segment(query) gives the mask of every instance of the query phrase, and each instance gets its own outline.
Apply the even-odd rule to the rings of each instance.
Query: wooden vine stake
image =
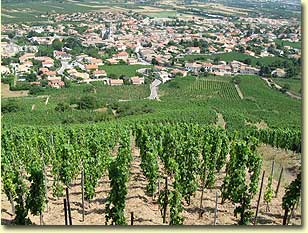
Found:
[[[65,198],[63,199],[64,203],[64,209],[65,221],[65,225],[68,225],[68,222],[67,217],[68,219],[67,212],[67,203]]]
[[[49,210],[48,203],[48,186],[47,188],[48,184],[47,177],[46,167],[44,159],[44,154],[42,154],[43,166],[44,181],[45,183],[45,191],[46,207],[46,211],[48,214],[48,208]]]
[[[158,177],[158,197],[160,194],[160,177]]]
[[[273,179],[274,169],[275,161],[273,160],[272,162],[271,173],[272,181]],[[266,212],[270,212],[270,209],[268,201],[266,204]]]
[[[85,209],[84,194],[84,168],[82,168],[81,176],[82,196],[82,220],[84,223],[85,219]]]
[[[217,221],[217,217],[218,203],[218,192],[216,192],[216,200],[214,214],[214,225],[216,225]]]
[[[203,180],[201,189],[202,189],[200,200],[200,205],[199,220],[202,216],[203,212],[202,208],[204,207],[202,205],[204,192],[205,180],[205,175]]]
[[[44,225],[43,218],[43,214],[41,212],[40,214],[40,225]]]
[[[131,212],[131,225],[133,225],[134,217],[134,212]]]
[[[164,202],[163,217],[163,223],[166,223],[166,217],[167,207],[168,193],[167,194],[168,190],[168,177],[165,177],[165,193]]]
[[[259,207],[261,197],[263,186],[264,179],[265,173],[265,171],[263,171],[263,173],[262,177],[260,190],[257,204],[255,216],[254,221],[254,225],[256,225],[257,218]]]
[[[280,185],[283,172],[283,168],[282,166],[281,171],[279,177],[278,184],[276,189],[275,196],[277,198]]]
[[[12,210],[12,214],[15,215],[15,208],[13,199],[11,194],[9,191],[9,199],[11,206]]]
[[[72,225],[71,211],[70,207],[69,194],[68,187],[66,187],[66,192],[67,206],[68,213],[69,219],[69,225]]]

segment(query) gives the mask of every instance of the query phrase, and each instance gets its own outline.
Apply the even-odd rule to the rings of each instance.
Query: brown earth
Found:
[[[162,220],[157,202],[157,195],[153,198],[146,195],[145,190],[147,181],[141,170],[140,165],[141,159],[139,155],[139,149],[133,147],[133,161],[131,165],[131,174],[128,186],[128,193],[126,199],[125,217],[130,225],[130,213],[134,212],[134,225],[163,225]],[[267,176],[270,169],[271,162],[273,158],[277,161],[274,174],[273,187],[275,191],[277,184],[277,175],[280,171],[280,166],[283,165],[286,171],[283,175],[282,184],[277,197],[272,200],[269,213],[265,212],[266,206],[262,196],[259,210],[258,221],[259,225],[282,225],[283,211],[281,205],[281,201],[285,191],[284,186],[296,177],[296,168],[299,164],[299,158],[295,159],[294,153],[275,149],[269,146],[261,145],[259,149],[259,153],[266,153],[264,156],[263,167],[266,171],[263,188],[264,192],[267,181]],[[183,213],[185,225],[213,225],[216,192],[218,192],[218,214],[217,225],[233,225],[237,223],[238,219],[233,215],[234,205],[228,201],[223,205],[220,204],[221,200],[219,188],[223,181],[224,173],[220,171],[214,188],[210,190],[205,190],[203,198],[204,215],[199,219],[199,209],[201,193],[201,188],[198,189],[189,206],[185,202]],[[96,195],[93,200],[86,204],[85,217],[85,221],[82,223],[81,186],[81,177],[78,177],[72,184],[70,188],[70,204],[71,208],[73,225],[105,225],[105,203],[110,189],[109,184],[108,176],[104,175],[100,180],[96,190]],[[63,196],[58,200],[52,196],[51,190],[52,184],[52,177],[48,174],[48,210],[43,213],[44,224],[49,225],[64,225]],[[1,220],[2,224],[10,224],[14,217],[12,214],[11,205],[3,191],[1,196],[2,212]],[[301,208],[299,207],[296,212],[295,217],[291,219],[290,224],[301,225]],[[39,216],[30,216],[31,221],[39,225],[40,221]],[[255,212],[258,194],[258,192],[252,202],[252,211]],[[169,221],[169,211],[167,211],[167,225]],[[163,188],[163,180],[160,187]]]
[[[7,84],[1,84],[1,96],[2,98],[15,97],[28,96],[28,92],[29,92],[28,90],[20,91],[10,91],[9,89],[9,85]]]

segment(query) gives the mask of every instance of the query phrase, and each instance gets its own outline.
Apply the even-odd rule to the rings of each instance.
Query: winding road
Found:
[[[272,87],[272,84],[276,89],[281,90],[283,87],[274,82],[271,78],[262,78],[262,80],[266,81],[268,86]],[[302,97],[294,94],[289,91],[284,92],[290,97],[293,98],[300,100],[302,99]]]

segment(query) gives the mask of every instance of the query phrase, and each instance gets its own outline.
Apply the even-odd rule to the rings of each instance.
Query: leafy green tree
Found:
[[[82,110],[83,109],[94,109],[98,107],[98,104],[96,98],[93,96],[85,96],[81,97],[81,99],[77,101],[78,109]]]
[[[263,76],[270,76],[271,74],[271,70],[269,66],[261,66],[260,71],[260,75]]]
[[[31,72],[31,73],[26,75],[25,79],[27,80],[25,81],[32,82],[37,81],[37,77],[35,73]]]
[[[151,63],[153,65],[158,65],[159,64],[157,60],[155,59],[157,58],[152,58]]]
[[[248,64],[246,65],[251,65],[252,61],[251,58],[246,58],[244,61],[244,63]]]
[[[32,95],[38,95],[43,93],[44,92],[44,88],[40,86],[34,85],[35,86],[31,86],[29,90],[29,94]]]
[[[54,41],[53,39],[52,46],[54,50],[62,50],[63,46],[64,46],[63,41],[62,43],[59,39],[55,39]]]
[[[39,56],[44,56],[53,57],[53,48],[51,46],[41,45],[40,45],[38,49],[38,51],[36,55]]]

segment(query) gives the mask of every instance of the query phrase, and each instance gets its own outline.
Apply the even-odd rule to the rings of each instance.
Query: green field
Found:
[[[278,91],[267,86],[265,82],[256,76],[238,76],[240,80],[239,86],[243,94],[244,100],[239,98],[232,82],[231,77],[217,77],[197,78],[191,77],[175,79],[164,84],[159,87],[159,91],[160,101],[146,99],[150,93],[149,85],[112,87],[106,86],[99,82],[93,84],[96,90],[94,92],[92,86],[87,84],[83,85],[74,85],[71,87],[58,90],[47,90],[43,95],[50,96],[49,103],[45,105],[46,97],[42,98],[15,98],[21,107],[20,111],[13,113],[9,113],[3,114],[2,121],[3,124],[26,124],[43,125],[69,123],[75,123],[96,122],[116,119],[119,120],[161,120],[165,119],[174,120],[180,120],[210,124],[215,124],[217,120],[217,113],[221,113],[227,124],[227,127],[231,129],[240,129],[245,126],[245,122],[249,122],[253,124],[263,121],[271,128],[282,127],[301,129],[301,101],[293,99]],[[95,96],[99,103],[99,108],[107,108],[116,104],[116,108],[118,112],[116,116],[107,111],[95,112],[88,110],[73,110],[61,113],[54,110],[58,103],[69,103],[73,100],[88,95]],[[6,104],[9,99],[3,99],[2,104]],[[32,104],[36,105],[35,109],[31,111]]]
[[[104,70],[107,72],[107,75],[113,74],[119,77],[119,76],[124,75],[130,77],[135,76],[136,74],[136,70],[143,68],[150,68],[153,66],[141,65],[103,65],[98,68]]]
[[[300,79],[296,79],[280,78],[273,78],[274,81],[278,84],[282,86],[287,85],[289,85],[290,89],[289,90],[293,93],[298,95],[301,94],[302,86],[302,80]]]
[[[222,61],[230,62],[234,60],[240,61],[244,61],[246,59],[251,59],[251,65],[255,67],[258,61],[261,65],[270,65],[278,61],[289,61],[289,59],[278,57],[264,57],[258,58],[245,54],[237,52],[228,52],[230,53],[225,53],[209,55],[204,55],[200,54],[194,55],[185,55],[183,59],[183,60],[188,61],[209,60],[213,60],[217,58]]]
[[[175,11],[165,11],[167,10],[163,11],[163,10],[160,12],[145,12],[141,14],[143,14],[151,17],[158,18],[162,18],[175,17],[177,16],[177,12]]]
[[[297,49],[301,49],[301,41],[297,42],[292,42],[279,39],[277,39],[276,38],[275,43],[280,45],[283,46],[289,46]]]
[[[61,0],[31,1],[27,1],[21,2],[11,2],[13,3],[2,2],[1,17],[2,24],[15,23],[23,23],[27,22],[32,23],[44,23],[48,22],[48,17],[42,17],[42,15],[45,15],[57,13],[65,13],[86,12],[95,11],[103,9],[110,9],[115,6],[119,6],[124,9],[126,8],[124,1],[115,3],[105,0],[97,0],[93,2],[74,2],[65,0]],[[133,6],[127,5],[128,10]],[[135,7],[138,8],[137,4]]]

